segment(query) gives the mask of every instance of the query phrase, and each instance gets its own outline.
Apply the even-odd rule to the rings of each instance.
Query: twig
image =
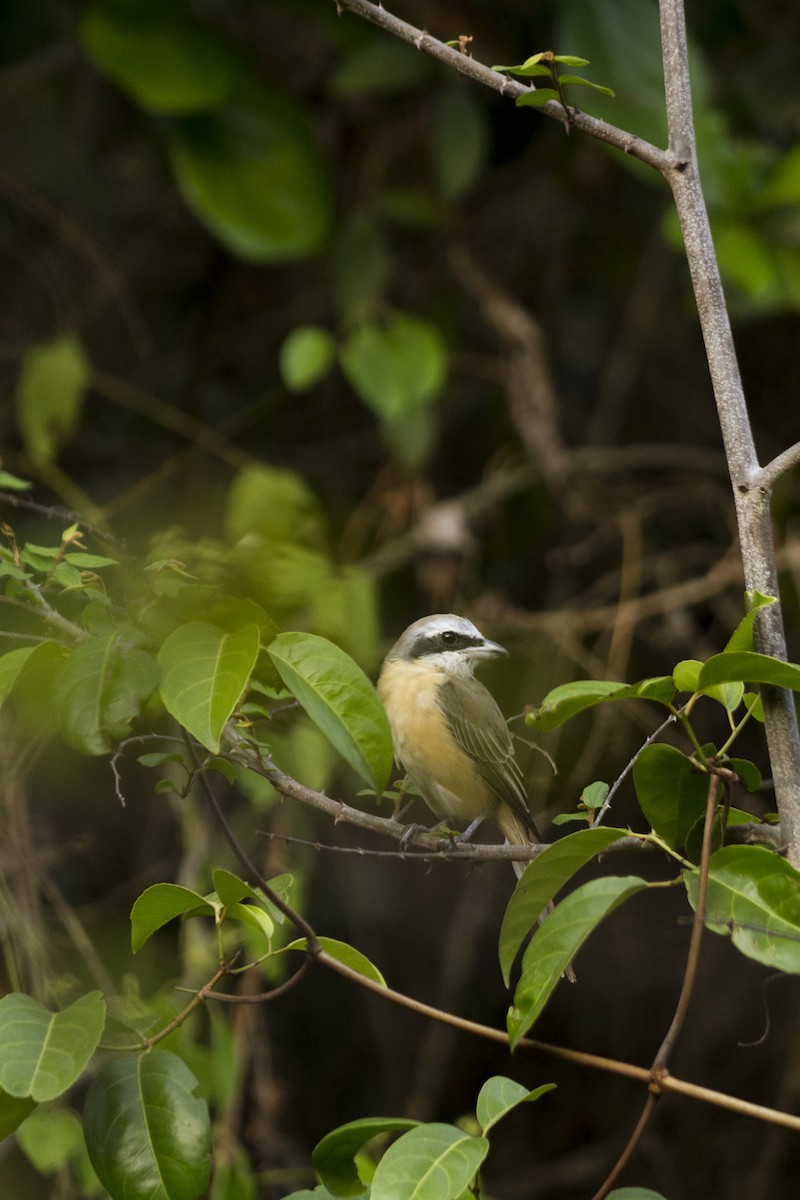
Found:
[[[307,953],[310,958],[319,955],[320,949],[316,934],[306,920],[298,913],[276,892],[270,887],[235,836],[221,807],[214,791],[211,787],[199,761],[194,743],[184,729],[183,732],[184,741],[190,757],[195,767],[196,777],[212,807],[225,837],[234,853],[251,878],[253,885],[259,887],[273,904],[296,926],[307,940]]]
[[[407,996],[368,978],[322,951],[317,956],[317,961],[379,996],[429,1018],[449,1024],[463,1031],[508,1047],[508,1034],[502,1031],[446,1012]],[[763,1106],[689,1082],[666,1073],[657,1083],[660,1090],[696,1099],[742,1115],[786,1127],[800,1134],[800,1116]],[[542,1053],[566,1062],[626,1077],[650,1085],[652,1081],[650,1070],[630,1063],[523,1037],[517,1044],[518,1048]]]
[[[675,713],[670,713],[666,719],[649,735],[636,751],[610,788],[605,800],[596,813],[594,824],[600,824],[610,808],[611,803],[624,780],[632,770],[638,758],[646,748],[658,739],[667,727],[677,720]]]
[[[778,480],[781,475],[800,463],[800,442],[797,442],[777,456],[757,472],[753,480],[753,486],[765,489],[770,491]]]
[[[681,990],[671,1023],[650,1067],[651,1090],[637,1124],[617,1162],[592,1200],[603,1200],[637,1147],[652,1117],[662,1091],[661,1082],[666,1075],[669,1057],[683,1025],[695,984],[704,925],[709,866],[716,809],[716,799],[721,775],[727,784],[734,776],[732,772],[722,769],[719,774],[710,774],[705,814],[695,915]]]
[[[338,13],[352,12],[451,67],[458,72],[488,87],[502,95],[515,99],[530,92],[529,87],[512,80],[482,64],[472,57],[459,52],[427,33],[399,19],[369,0],[336,0]],[[676,165],[678,161],[670,151],[665,151],[626,131],[590,116],[575,108],[565,109],[559,101],[552,100],[543,105],[538,111],[566,126],[580,131],[617,148],[655,168],[660,174],[665,174]]]

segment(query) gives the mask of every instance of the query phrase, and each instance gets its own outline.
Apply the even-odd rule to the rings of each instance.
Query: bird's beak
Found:
[[[470,651],[471,657],[478,659],[486,659],[509,655],[508,651],[500,644],[489,640],[484,640],[481,645],[473,647]]]

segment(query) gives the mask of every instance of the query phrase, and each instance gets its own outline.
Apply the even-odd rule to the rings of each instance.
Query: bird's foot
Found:
[[[472,837],[484,820],[484,815],[481,815],[470,823],[468,827],[453,840],[458,844],[464,844],[470,842]]]

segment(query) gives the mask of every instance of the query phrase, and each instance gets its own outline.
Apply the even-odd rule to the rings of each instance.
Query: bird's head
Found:
[[[387,655],[386,662],[421,662],[450,674],[470,675],[479,661],[507,654],[506,650],[499,644],[489,640],[467,619],[453,614],[438,614],[420,619],[407,628]]]

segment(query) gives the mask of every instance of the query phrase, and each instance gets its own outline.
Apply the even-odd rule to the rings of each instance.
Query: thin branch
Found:
[[[325,951],[319,951],[317,961],[379,996],[405,1008],[463,1031],[508,1047],[508,1035],[503,1031],[459,1017],[409,997],[368,978],[330,956]],[[666,1073],[657,1083],[658,1090],[689,1097],[743,1115],[800,1132],[800,1117],[751,1102],[685,1081]],[[518,1048],[540,1053],[577,1065],[608,1072],[642,1082],[650,1086],[653,1082],[650,1070],[637,1065],[523,1037],[517,1044]]]
[[[185,744],[191,759],[195,766],[196,777],[212,807],[225,837],[234,853],[250,877],[253,885],[259,887],[273,904],[297,927],[307,940],[307,954],[312,958],[319,953],[319,945],[315,931],[301,915],[297,912],[276,892],[271,888],[233,833],[214,791],[201,767],[194,744],[188,734],[183,730]]]
[[[394,16],[369,0],[336,0],[338,13],[352,12],[445,64],[461,74],[503,95],[514,99],[527,94],[531,89],[482,64],[470,56],[448,46],[442,41]],[[662,174],[667,174],[678,161],[669,151],[665,151],[626,131],[590,116],[575,108],[565,108],[559,101],[550,101],[536,110],[570,129],[576,129],[610,145],[648,164]]]
[[[681,991],[671,1024],[653,1061],[651,1069],[655,1077],[665,1070],[672,1050],[682,1027],[694,987],[698,966],[701,940],[703,935],[709,870],[717,795],[721,776],[714,772],[709,779],[695,909],[695,916]],[[732,772],[724,771],[723,776],[726,782],[735,777]]]
[[[591,1200],[604,1200],[614,1185],[635,1151],[648,1125],[657,1105],[659,1096],[651,1092],[648,1096],[639,1119],[614,1167]]]
[[[595,816],[594,824],[599,825],[610,808],[611,803],[624,780],[632,770],[636,762],[644,750],[659,738],[666,728],[678,720],[674,713],[670,713],[666,719],[649,735],[636,751],[610,788],[605,800]]]
[[[800,464],[800,442],[797,442],[777,456],[757,472],[752,480],[753,486],[771,491],[780,476],[792,468]]]

